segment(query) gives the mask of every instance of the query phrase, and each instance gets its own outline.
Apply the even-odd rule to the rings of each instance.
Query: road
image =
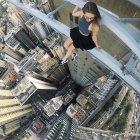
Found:
[[[125,96],[128,90],[128,87],[124,85],[119,93],[119,97],[120,98],[116,99],[116,101],[113,106],[114,107],[109,108],[109,110],[104,112],[103,111],[102,117],[98,119],[95,123],[94,123],[89,127],[96,128],[100,128],[109,120],[112,115],[113,117],[113,115],[118,107],[119,107]]]

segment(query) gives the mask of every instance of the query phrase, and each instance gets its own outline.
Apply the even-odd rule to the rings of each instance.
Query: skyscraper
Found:
[[[21,46],[20,42],[17,41],[13,35],[14,30],[10,32],[5,38],[5,44],[14,51],[24,56],[26,55],[27,51],[23,46]]]
[[[25,76],[27,77],[24,77],[12,91],[13,96],[14,95],[21,105],[25,104],[31,97],[34,94],[44,93],[48,98],[49,100],[53,95],[54,97],[54,94],[50,95],[49,95],[45,92],[48,90],[56,90],[56,87],[48,82],[47,82],[40,80],[34,78],[30,76]]]
[[[22,28],[20,29],[15,33],[14,32],[14,37],[20,42],[22,46],[25,46],[23,47],[27,50],[34,49],[36,46],[32,41],[28,34],[27,35],[26,31]]]
[[[76,97],[77,104],[72,104],[68,107],[67,111],[66,111],[68,115],[72,118],[79,124],[86,125],[92,117],[93,119],[94,115],[96,115],[105,104],[111,97],[114,93],[120,86],[121,82],[117,79],[113,79],[115,78],[111,76],[109,77],[105,76],[100,78],[99,79],[94,85],[90,86],[80,94]]]
[[[14,0],[8,0],[9,2],[14,4],[16,8],[12,9],[13,15],[13,25],[17,26],[21,25],[22,28],[14,29],[15,34],[9,40],[14,42],[13,48],[18,43],[13,41],[14,36],[20,44],[28,53],[24,55],[24,58],[14,50],[13,50],[8,53],[2,50],[3,59],[15,65],[16,73],[19,77],[10,91],[7,90],[0,92],[0,94],[5,93],[5,96],[2,95],[0,111],[4,114],[0,114],[0,119],[3,126],[1,127],[0,132],[3,137],[8,134],[10,134],[20,127],[19,131],[16,131],[19,139],[25,134],[21,135],[19,134],[26,132],[27,136],[41,138],[48,140],[83,139],[110,139],[117,138],[110,131],[108,132],[101,130],[91,130],[91,129],[79,126],[79,129],[74,129],[76,121],[80,125],[84,126],[93,119],[94,116],[101,112],[107,101],[112,103],[112,96],[117,93],[122,83],[125,83],[136,92],[137,96],[130,95],[130,99],[133,103],[131,113],[134,119],[129,119],[131,123],[127,122],[128,125],[132,124],[133,131],[139,134],[139,126],[136,124],[140,122],[139,109],[140,100],[139,95],[140,91],[139,72],[139,59],[140,53],[139,46],[140,32],[137,30],[140,26],[136,24],[131,25],[126,21],[133,20],[138,20],[137,18],[133,19],[119,18],[120,17],[132,17],[136,17],[139,13],[138,7],[133,5],[127,1],[124,2],[112,0],[109,4],[101,1],[94,1],[101,6],[98,7],[102,17],[100,31],[98,38],[101,48],[87,51],[77,50],[78,55],[75,61],[72,61],[69,57],[68,63],[62,66],[59,65],[59,60],[63,58],[65,51],[63,44],[65,39],[65,35],[69,38],[69,26],[71,22],[77,22],[77,20],[70,21],[69,16],[73,8],[72,4],[82,8],[83,4],[84,4],[82,0],[68,0],[62,4],[60,1],[46,1],[42,0],[38,1],[23,0],[19,2]],[[115,104],[118,108],[118,100],[123,101],[125,94],[123,92],[119,92],[117,100]],[[13,69],[13,65],[12,68],[7,70],[2,78],[8,81],[6,77],[12,77],[9,71]],[[103,114],[106,116],[107,120],[111,110],[115,114],[114,104],[110,109]],[[30,131],[30,127],[23,129],[25,123],[30,124],[31,121],[34,125],[32,127],[35,131]],[[120,118],[126,108],[122,105],[122,112],[117,114],[116,118]],[[73,85],[78,87],[73,90],[72,84],[70,84],[70,78],[74,80]],[[33,118],[28,119],[32,113],[31,104],[35,113]],[[53,101],[53,99],[58,99],[61,94],[62,96],[63,105],[61,100]],[[33,120],[35,116],[41,120],[41,124],[37,119]],[[50,9],[57,9],[48,14]],[[99,114],[99,124],[101,124],[101,118]],[[127,118],[127,114],[122,120],[123,122]],[[9,140],[15,140],[16,135]],[[5,114],[8,114],[9,118],[7,120]],[[43,133],[43,125],[46,129]],[[137,55],[134,58],[132,54]],[[48,5],[52,6],[47,9]],[[130,101],[126,98],[127,103]],[[129,8],[125,8],[127,4]],[[12,96],[8,95],[12,92]],[[56,19],[56,14],[59,15]],[[15,99],[12,98],[14,94]],[[21,107],[17,104],[20,103]]]
[[[1,138],[5,137],[6,139],[7,135],[8,135],[19,129],[21,126],[21,120],[24,120],[26,116],[27,118],[33,114],[31,114],[32,110],[31,105],[29,104],[21,107],[18,103],[16,99],[14,99],[14,97],[11,92],[10,90],[0,90],[0,138]]]

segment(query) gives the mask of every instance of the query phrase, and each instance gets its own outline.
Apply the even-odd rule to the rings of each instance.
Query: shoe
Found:
[[[72,61],[74,61],[76,59],[77,55],[77,53],[73,53],[72,56]]]
[[[59,64],[62,65],[63,65],[69,61],[67,60],[65,61],[61,60],[60,60]]]

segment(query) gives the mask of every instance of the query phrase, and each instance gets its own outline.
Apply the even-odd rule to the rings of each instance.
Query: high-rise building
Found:
[[[49,1],[43,0],[41,0],[41,1],[40,5],[43,12],[47,14],[48,13],[50,12],[52,8],[51,7]]]
[[[21,26],[25,28],[25,30],[27,30],[25,24],[25,22],[31,18],[32,16],[27,13],[26,13],[23,11],[19,9],[15,6],[9,3],[7,5],[7,9],[8,15],[7,13],[8,20],[11,24],[12,23],[13,26]]]
[[[21,105],[25,104],[31,97],[34,94],[44,93],[48,98],[49,99],[55,95],[53,94],[51,95],[46,93],[47,90],[56,90],[57,88],[53,85],[51,83],[36,79],[30,76],[25,76],[17,85],[12,91],[13,96],[14,95]]]
[[[8,12],[7,16],[10,22],[10,24],[11,22],[13,26],[18,26],[22,24],[22,22],[19,15],[19,10],[16,8],[17,7],[11,4],[7,4],[7,12]]]
[[[72,119],[68,116],[66,114],[62,114],[55,122],[52,126],[47,133],[45,140],[51,140],[58,139],[56,140],[63,139],[70,139],[71,135],[70,133],[67,133],[71,131],[72,125]]]
[[[36,35],[36,38],[40,41],[42,41],[48,37],[46,36],[50,34],[50,30],[48,26],[44,23],[41,21],[37,19],[32,17],[32,18],[27,21],[26,24],[26,25],[30,32],[32,32],[32,35],[33,33],[35,37]]]
[[[1,58],[9,63],[14,64],[12,65],[16,65],[20,62],[18,60],[12,57],[10,57],[12,56],[5,53],[6,52],[1,52],[0,55]]]
[[[30,37],[27,33],[22,27],[21,29],[17,30],[15,34],[14,32],[14,37],[19,41],[24,48],[28,50],[33,49],[37,46],[34,44],[34,41],[33,43]]]
[[[22,56],[14,51],[10,48],[4,44],[4,45],[1,45],[1,47],[2,49],[1,49],[1,54],[3,54],[4,55],[5,54],[6,58],[4,56],[2,57],[3,59],[7,59],[7,61],[9,61],[10,62],[11,59],[11,63],[14,62],[18,63],[22,59]],[[10,59],[10,58],[12,58]],[[8,59],[9,58],[9,59]]]
[[[88,121],[96,115],[105,104],[111,97],[114,93],[120,86],[121,82],[118,81],[118,79],[113,78],[112,75],[108,77],[103,77],[98,80],[95,84],[89,87],[84,91],[80,94],[78,95],[76,99],[77,103],[73,105],[70,105],[67,110],[67,114],[72,118],[79,124],[85,125]]]
[[[59,63],[59,58],[63,57],[62,56],[62,52],[64,51],[51,50],[54,56],[53,58],[48,55],[44,50],[39,48],[40,47],[36,47],[36,49],[28,51],[28,53],[18,64],[16,68],[16,70],[17,72],[22,73],[31,72],[34,76],[38,74],[38,77],[40,74],[40,78],[42,75],[42,78],[47,78],[47,79],[55,82],[56,81],[61,82],[64,77],[64,75],[67,75],[68,73],[65,67],[66,66],[59,66],[58,61]],[[56,45],[57,46],[59,47],[60,46]]]
[[[10,48],[17,53],[18,53],[24,56],[26,55],[27,51],[23,46],[21,46],[20,42],[17,42],[19,41],[15,39],[13,35],[13,32],[15,32],[14,29],[12,33],[12,31],[9,33],[8,34],[5,38],[5,44]]]
[[[56,111],[60,109],[63,104],[62,97],[60,96],[58,97],[52,98],[44,107],[44,111],[45,109],[46,113],[49,117],[55,114]]]
[[[12,90],[0,90],[0,99],[10,99],[14,98],[14,96],[11,91]]]
[[[27,118],[32,115],[32,109],[30,104],[24,106],[20,106],[16,99],[14,99],[14,96],[13,96],[11,91],[9,90],[0,90],[0,139],[5,138],[6,138],[6,136],[12,133],[20,128],[22,124],[21,125],[21,121],[23,121],[25,117]]]
[[[26,71],[30,71],[35,70],[36,65],[37,61],[36,62],[37,52],[33,50],[29,50],[31,51],[28,51],[27,55],[18,63],[16,70],[17,72],[21,72],[25,73]]]
[[[9,89],[13,87],[16,83],[18,79],[16,72],[15,73],[14,68],[12,64],[8,63],[7,64],[7,69],[3,75],[1,77],[0,84],[1,82],[2,89]]]
[[[140,81],[140,60],[137,56],[133,54],[128,62],[124,67],[124,74],[128,75],[129,74],[133,76],[133,77],[139,81]]]
[[[32,16],[23,11],[20,11],[20,14],[21,18],[24,22],[25,24],[30,18],[31,20]]]
[[[140,90],[139,68],[140,44],[140,39],[139,24],[135,22],[140,20],[137,18],[129,18],[132,17],[137,17],[139,14],[139,6],[131,4],[138,2],[120,1],[113,0],[108,3],[104,1],[97,0],[93,1],[100,5],[98,6],[101,16],[101,23],[98,39],[101,48],[99,49],[95,48],[89,51],[77,49],[78,56],[74,62],[69,57],[68,63],[62,66],[58,64],[61,58],[62,59],[65,53],[63,45],[64,35],[69,36],[69,25],[76,25],[79,18],[72,18],[72,13],[73,5],[78,5],[81,9],[84,4],[82,0],[67,0],[66,2],[47,0],[23,0],[19,1],[13,0],[6,0],[10,3],[12,3],[16,6],[11,6],[9,10],[7,9],[10,21],[15,26],[21,26],[18,30],[14,29],[14,34],[6,39],[2,40],[3,49],[0,53],[4,60],[14,64],[14,67],[17,73],[13,74],[9,72],[14,68],[9,65],[7,71],[1,76],[5,86],[7,86],[9,78],[16,81],[14,85],[10,91],[6,90],[0,92],[1,97],[0,102],[0,121],[2,125],[0,128],[0,133],[2,137],[11,133],[18,129],[16,136],[13,132],[14,137],[8,137],[12,140],[15,140],[17,137],[22,139],[23,133],[28,134],[24,136],[36,139],[57,140],[71,140],[82,139],[86,140],[95,139],[110,139],[117,138],[118,134],[101,130],[93,130],[79,126],[75,132],[75,123],[85,126],[100,111],[102,111],[104,105],[110,100],[114,93],[118,90],[122,83],[124,83],[135,91],[137,95],[134,100],[132,93],[130,97],[133,103],[132,110],[130,114],[134,114],[134,119],[131,119],[127,122],[132,121],[132,126],[133,132],[139,133],[139,126],[137,125],[140,121],[139,108],[140,100],[139,96]],[[27,103],[31,103],[34,108],[35,116],[41,120],[41,121],[32,118],[28,119],[32,111],[31,105]],[[16,48],[9,52],[11,46],[19,48],[20,44],[28,53],[22,53],[23,49],[16,52]],[[126,93],[119,92],[120,103],[123,100]],[[74,87],[67,81],[73,81],[74,86],[79,85],[76,89],[71,89]],[[30,129],[30,126],[24,125],[27,121],[27,124],[33,123],[32,128],[34,129]],[[127,137],[123,135],[120,139],[126,138],[130,140],[134,137]],[[59,100],[53,100],[59,98],[60,95],[63,98]],[[16,74],[21,78],[15,79]],[[2,29],[3,36],[5,36],[4,30]],[[3,50],[8,47],[8,52]],[[24,54],[24,58],[18,53]],[[42,131],[44,127],[46,128],[44,132]],[[118,114],[120,117],[123,113]],[[132,25],[130,21],[134,21]],[[22,106],[18,106],[19,102]],[[133,125],[137,129],[133,129]],[[5,44],[8,45],[4,48]],[[15,97],[13,100],[13,94]]]

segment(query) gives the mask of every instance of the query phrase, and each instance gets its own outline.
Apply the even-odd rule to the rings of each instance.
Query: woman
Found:
[[[95,3],[91,2],[87,2],[82,9],[81,9],[76,6],[72,13],[73,16],[78,17],[79,17],[79,21],[78,24],[79,26],[74,28],[70,30],[70,37],[65,41],[64,46],[67,50],[67,52],[63,59],[61,60],[60,64],[64,64],[69,60],[67,60],[72,54],[72,60],[74,61],[77,54],[73,52],[75,48],[79,48],[83,50],[89,50],[94,48],[95,47],[100,48],[97,41],[97,35],[99,31],[99,21],[101,18],[100,14],[97,7]]]

